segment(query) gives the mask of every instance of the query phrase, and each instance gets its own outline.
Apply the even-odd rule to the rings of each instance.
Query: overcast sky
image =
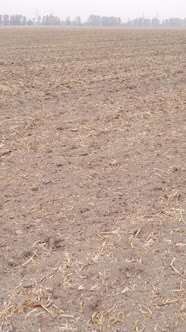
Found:
[[[169,17],[186,17],[186,0],[0,0],[0,12],[9,14],[18,13],[24,14],[30,16],[36,16],[37,11],[39,15],[43,15],[47,13],[51,13],[62,18],[80,16],[85,20],[89,14],[103,15],[110,16],[110,15],[119,16],[123,19],[138,17],[143,15],[149,17],[157,16],[161,19]]]

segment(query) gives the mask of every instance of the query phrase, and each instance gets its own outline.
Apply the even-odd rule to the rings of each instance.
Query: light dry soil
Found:
[[[185,174],[186,156],[185,152],[186,106],[186,30],[162,29],[158,30],[69,28],[0,28],[0,194],[0,332],[56,332],[60,331],[95,332],[186,332],[186,257]]]

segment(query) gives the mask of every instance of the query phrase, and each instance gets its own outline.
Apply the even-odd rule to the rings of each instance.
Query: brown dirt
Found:
[[[1,232],[0,237],[0,332],[25,331],[33,332],[58,331],[153,332],[186,332],[186,280],[185,257],[186,250],[185,189],[185,155],[186,65],[186,30],[68,29],[54,28],[0,29],[0,35],[0,207]]]

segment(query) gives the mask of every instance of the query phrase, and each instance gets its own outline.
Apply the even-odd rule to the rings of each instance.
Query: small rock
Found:
[[[22,230],[18,230],[14,233],[16,233],[16,235],[20,235],[24,233],[23,232]]]
[[[29,282],[24,282],[23,285],[24,288],[32,288],[34,286],[31,282],[27,281]]]

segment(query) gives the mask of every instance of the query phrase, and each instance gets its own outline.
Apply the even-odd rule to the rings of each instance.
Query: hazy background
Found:
[[[171,17],[178,17],[182,18],[186,17],[186,0],[115,0],[43,0],[0,0],[0,10],[1,14],[16,14],[18,13],[32,17],[38,15],[53,14],[63,18],[70,16],[73,18],[80,15],[84,21],[90,14],[110,16],[118,16],[122,18],[122,20],[127,20],[127,18],[133,18],[143,16],[151,18],[156,16],[160,19]]]

